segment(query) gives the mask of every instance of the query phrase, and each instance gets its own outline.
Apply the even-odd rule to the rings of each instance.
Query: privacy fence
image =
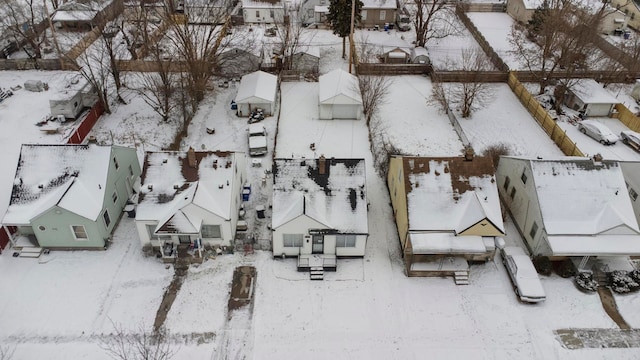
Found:
[[[565,131],[558,126],[556,122],[525,87],[519,81],[515,74],[509,73],[508,83],[513,92],[529,112],[550,137],[563,152],[566,156],[577,156],[584,157],[585,155],[567,135]]]

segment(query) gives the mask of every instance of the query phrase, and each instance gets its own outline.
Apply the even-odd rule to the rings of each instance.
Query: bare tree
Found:
[[[101,346],[110,357],[114,359],[125,360],[169,360],[175,356],[176,350],[169,344],[169,333],[164,330],[154,333],[148,333],[141,325],[138,329],[139,333],[133,334],[128,334],[121,326],[114,324],[115,332],[109,336],[104,337],[102,341]]]
[[[492,96],[491,85],[485,82],[481,75],[483,71],[491,70],[492,66],[491,62],[481,49],[463,49],[461,55],[459,67],[465,72],[465,80],[459,83],[450,83],[446,90],[443,84],[438,82],[434,84],[434,89],[431,100],[447,106],[448,103],[457,105],[460,109],[461,114],[463,118],[467,118],[471,116],[472,112],[482,107],[483,103]]]
[[[230,20],[226,21],[222,28],[205,25],[191,25],[183,21],[170,20],[172,33],[169,39],[172,44],[177,51],[178,57],[184,64],[187,75],[188,84],[187,89],[190,95],[192,108],[195,112],[199,102],[204,98],[209,81],[214,74],[215,69],[222,41],[226,34],[227,30],[230,25]]]
[[[10,360],[12,359],[15,352],[15,347],[0,345],[0,360]]]
[[[460,31],[453,7],[448,0],[415,0],[415,8],[410,6],[409,11],[412,16],[416,35],[416,46],[424,46],[431,39],[443,38],[456,33]]]
[[[29,58],[34,59],[38,59],[42,58],[42,47],[47,40],[45,34],[44,30],[46,26],[45,17],[42,0],[0,0],[0,29],[6,32],[15,43],[23,49]]]
[[[616,69],[620,69],[620,65],[614,62],[596,62],[592,56],[594,49],[591,39],[598,34],[604,18],[617,9],[612,8],[605,2],[601,3],[596,9],[585,7],[574,1],[568,0],[547,0],[535,12],[531,20],[526,25],[514,24],[508,37],[512,48],[511,53],[519,58],[522,66],[536,76],[539,87],[539,94],[543,94],[546,86],[550,85],[554,78],[556,73],[562,70],[566,77],[572,77],[572,73],[582,70],[587,70],[599,64],[607,66],[610,71],[614,65]],[[571,85],[567,82],[565,86]]]
[[[369,125],[372,117],[377,114],[381,106],[385,104],[387,100],[389,89],[393,82],[391,78],[379,75],[358,75],[358,83],[363,105],[363,111],[367,125]]]
[[[162,117],[163,121],[168,121],[174,109],[178,106],[178,102],[173,98],[177,90],[177,84],[181,75],[174,71],[173,66],[172,56],[165,56],[164,51],[160,46],[156,44],[150,48],[150,53],[155,68],[153,72],[144,72],[139,75],[143,87],[138,92],[142,98],[156,113]]]
[[[276,31],[281,47],[279,53],[282,58],[282,64],[279,70],[291,70],[293,67],[293,57],[300,48],[307,45],[312,40],[312,34],[310,37],[309,32],[305,32],[304,23],[308,20],[305,14],[300,8],[300,4],[298,4],[289,9],[289,15],[285,17],[281,23],[276,23]]]

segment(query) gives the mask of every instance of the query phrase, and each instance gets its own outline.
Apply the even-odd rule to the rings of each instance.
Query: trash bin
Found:
[[[237,104],[236,102],[232,100],[231,103],[231,110],[237,110]]]
[[[627,40],[630,38],[631,32],[629,30],[625,30],[623,33],[623,37],[626,41]]]
[[[242,197],[243,201],[248,201],[250,196],[251,191],[247,189],[243,189],[242,193]]]
[[[261,219],[265,218],[265,207],[262,205],[258,205],[257,207],[256,205],[256,210],[257,218]]]
[[[129,204],[125,206],[123,210],[126,212],[129,218],[135,218],[136,216],[136,210],[135,205],[131,204]]]

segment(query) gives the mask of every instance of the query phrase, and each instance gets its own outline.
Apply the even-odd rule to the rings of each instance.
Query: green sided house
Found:
[[[10,242],[14,248],[59,249],[104,249],[129,198],[134,193],[133,184],[139,178],[141,170],[135,149],[117,146],[77,145],[22,145],[9,206],[2,222],[7,233],[11,233]]]

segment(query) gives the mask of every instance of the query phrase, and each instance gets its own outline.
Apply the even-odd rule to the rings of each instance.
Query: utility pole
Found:
[[[352,0],[351,9],[351,19],[350,28],[349,39],[350,43],[349,58],[349,74],[352,71],[353,53],[354,46],[353,41],[354,21],[355,15],[355,0]]]

